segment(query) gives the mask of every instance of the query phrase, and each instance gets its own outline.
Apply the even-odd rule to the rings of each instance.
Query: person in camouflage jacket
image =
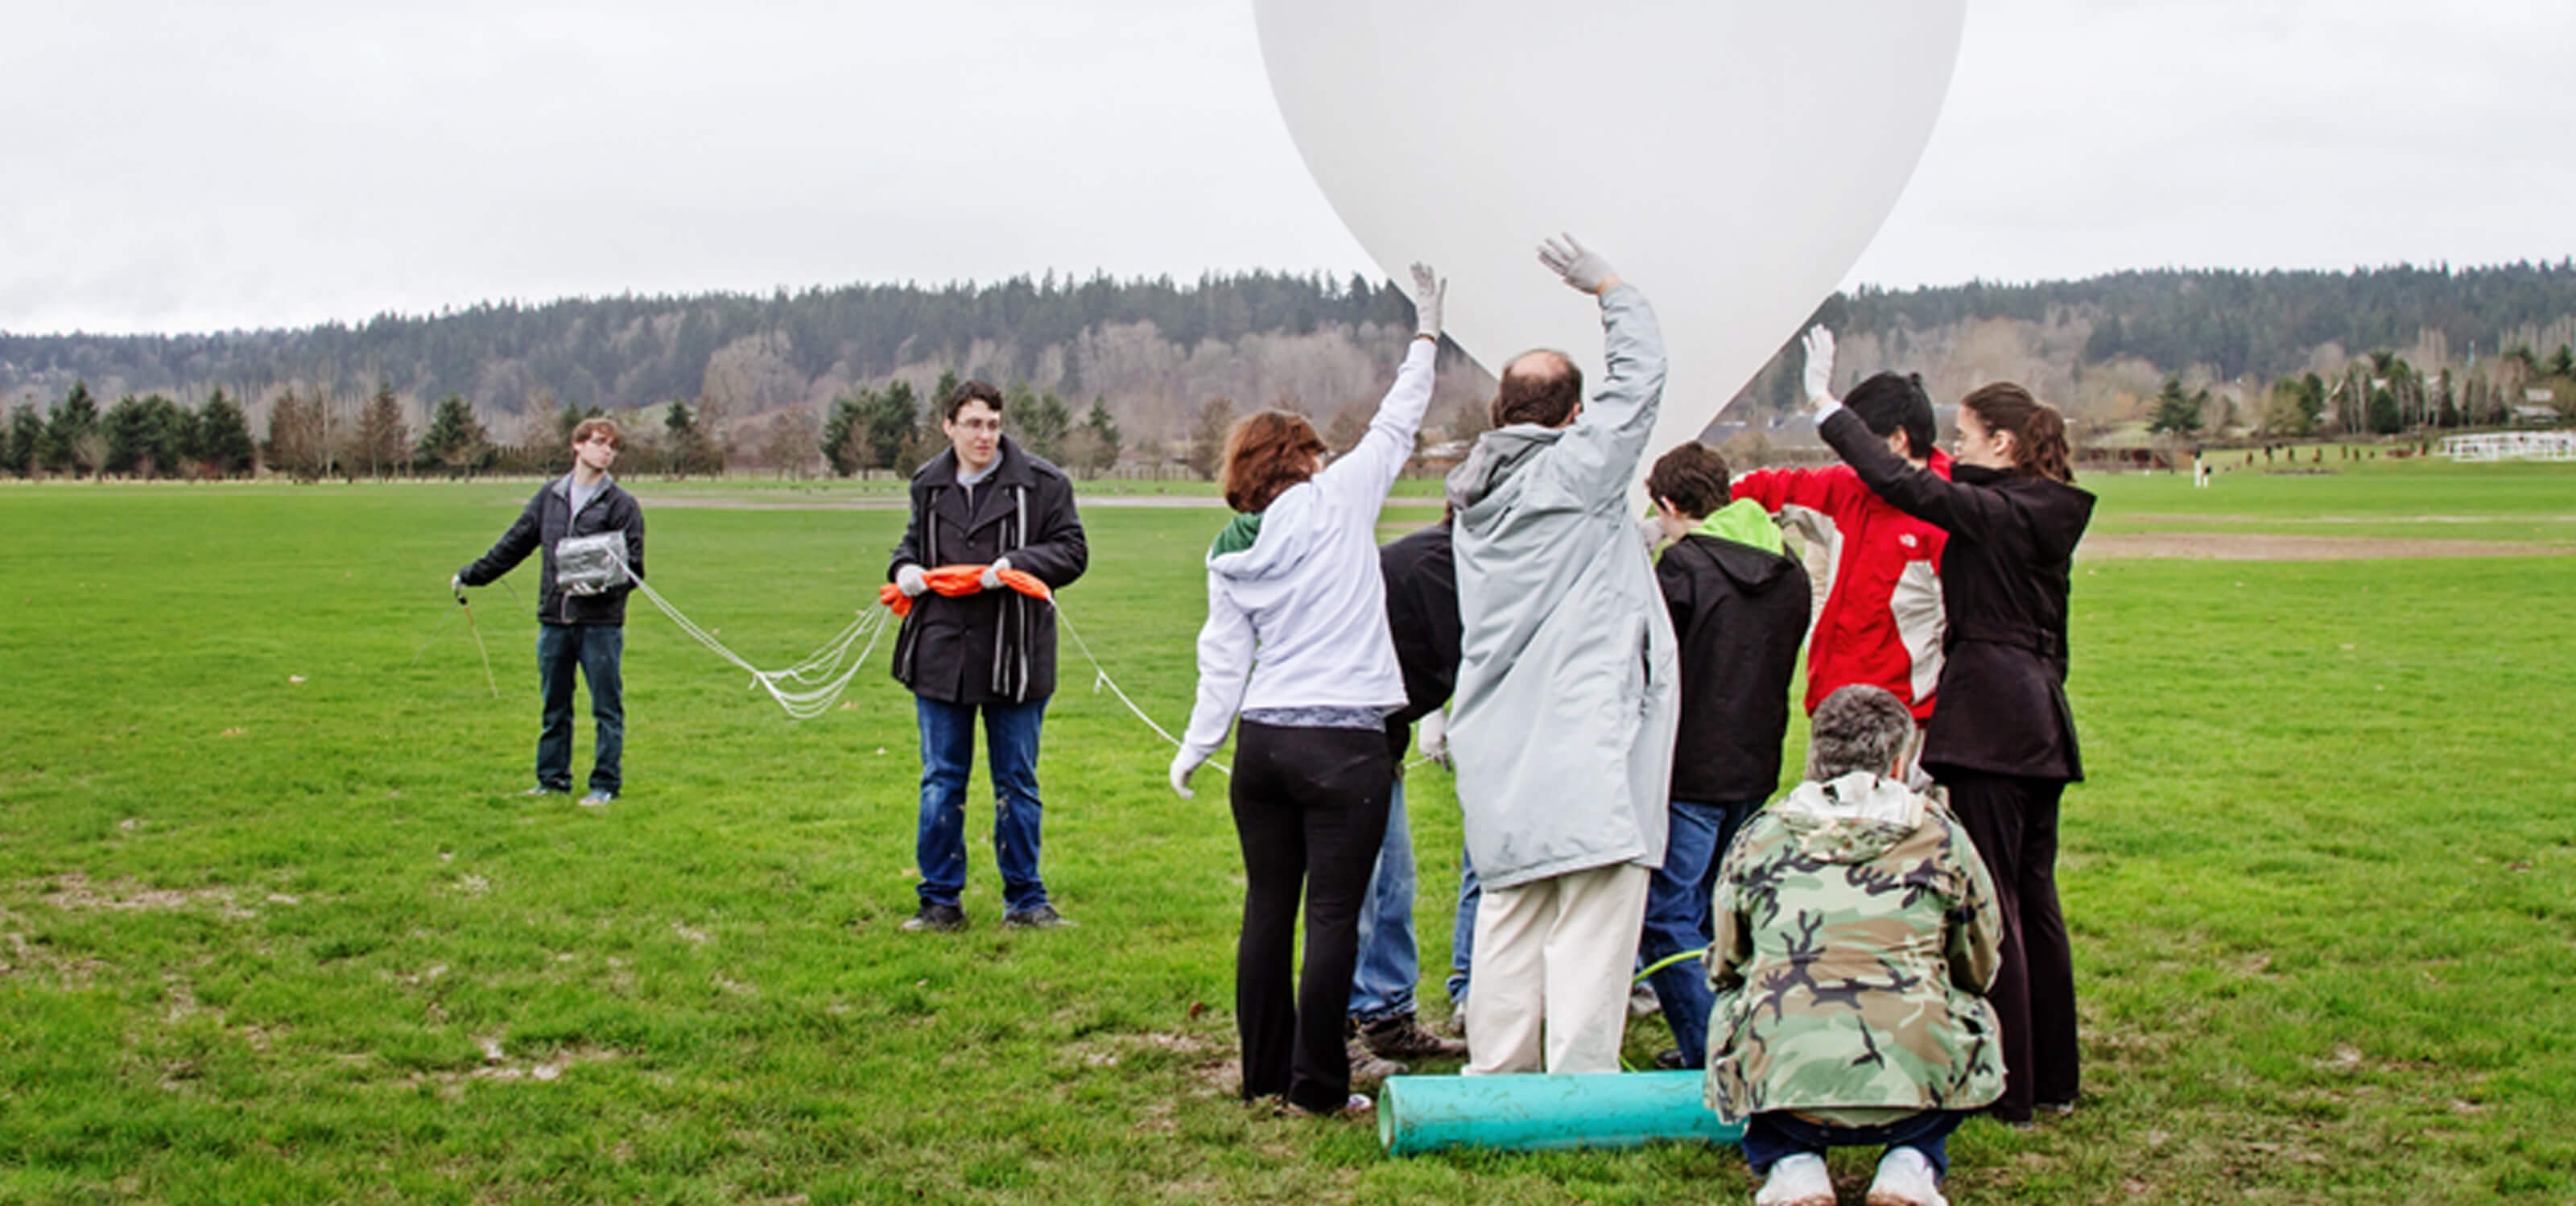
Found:
[[[2001,1094],[2004,1073],[1995,1012],[1983,996],[1997,972],[2001,923],[1989,874],[1967,834],[1940,802],[1906,787],[1903,763],[1914,722],[1903,701],[1875,686],[1851,685],[1830,694],[1815,712],[1806,782],[1749,821],[1723,862],[1712,903],[1714,934],[1706,965],[1716,994],[1704,1099],[1723,1121],[1746,1123],[1746,1154],[1757,1174],[1803,1157],[1820,1177],[1822,1148],[1886,1144],[1883,1182],[1893,1162],[1920,1171],[1919,1192],[1889,1192],[1883,1200],[1938,1203],[1937,1180],[1946,1170],[1945,1137],[1964,1115]],[[1762,1202],[1810,1200],[1766,1192]]]

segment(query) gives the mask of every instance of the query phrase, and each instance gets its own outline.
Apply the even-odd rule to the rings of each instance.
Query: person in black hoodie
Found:
[[[1729,467],[1719,453],[1695,441],[1678,446],[1657,460],[1645,482],[1667,545],[1655,570],[1678,640],[1680,709],[1668,807],[1670,837],[1663,865],[1650,879],[1639,952],[1650,965],[1710,945],[1710,900],[1716,870],[1735,834],[1778,788],[1792,677],[1810,614],[1812,587],[1803,566],[1786,554],[1780,529],[1757,501],[1730,500]],[[1702,964],[1684,959],[1653,973],[1650,979],[1677,1045],[1661,1062],[1673,1067],[1703,1068],[1713,995]]]
[[[1961,399],[1951,480],[1907,465],[1829,396],[1815,390],[1820,434],[1878,496],[1949,533],[1940,573],[1946,610],[1945,660],[1921,758],[1993,873],[2004,924],[2001,967],[1990,997],[1999,1013],[2007,1074],[2005,1092],[1989,1112],[2008,1124],[2029,1122],[2035,1109],[2071,1111],[2079,1090],[2080,1066],[2070,947],[2054,881],[2060,799],[2065,785],[2083,778],[2076,731],[2063,685],[2068,671],[2067,621],[2072,555],[2089,521],[2095,497],[2074,486],[2063,417],[2017,385],[1997,382]],[[1819,328],[1809,334],[1809,355],[1831,360],[1831,335]]]
[[[557,548],[565,539],[623,532],[625,569],[639,580],[644,574],[644,527],[639,504],[607,475],[619,448],[620,434],[612,420],[585,419],[571,432],[572,472],[541,487],[488,553],[452,575],[451,586],[462,603],[464,587],[480,587],[510,572],[533,551],[541,551],[538,654],[542,700],[541,729],[536,758],[536,784],[526,795],[570,793],[573,679],[577,669],[589,689],[595,726],[594,761],[583,805],[599,806],[613,800],[622,787],[622,631],[629,580],[569,591],[558,580]]]
[[[903,930],[955,931],[967,924],[960,900],[966,877],[964,798],[972,766],[975,718],[982,712],[996,796],[995,857],[1003,878],[1005,927],[1046,928],[1070,924],[1052,905],[1039,870],[1042,810],[1035,770],[1044,710],[1055,685],[1056,632],[1052,606],[1002,586],[999,571],[1021,569],[1056,590],[1075,582],[1087,568],[1087,544],[1066,475],[1001,434],[1003,395],[991,384],[969,380],[943,399],[943,428],[953,446],[921,467],[911,481],[911,520],[888,565],[888,579],[913,600],[892,654],[892,675],[915,694],[923,762],[916,842],[919,908]],[[980,591],[956,597],[928,592],[924,572],[945,565],[987,565]]]

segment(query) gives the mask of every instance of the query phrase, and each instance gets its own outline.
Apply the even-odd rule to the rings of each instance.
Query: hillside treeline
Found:
[[[0,388],[18,444],[0,447],[19,471],[167,461],[139,431],[173,432],[220,395],[250,431],[278,428],[336,472],[363,425],[377,437],[365,463],[450,472],[538,457],[569,414],[621,413],[673,447],[665,463],[682,471],[716,462],[794,470],[896,468],[937,443],[929,405],[943,376],[984,377],[1031,399],[1090,462],[1185,459],[1215,413],[1286,404],[1329,424],[1375,402],[1412,326],[1407,299],[1382,281],[1254,272],[1194,281],[1022,278],[986,285],[862,285],[762,295],[627,296],[509,304],[290,330],[136,336],[0,334]],[[1846,379],[1885,367],[1919,371],[1944,401],[1989,380],[2022,380],[2096,430],[2178,417],[2176,394],[2198,407],[2203,429],[2295,433],[2340,425],[2441,425],[2446,398],[2459,423],[2503,422],[2528,397],[2576,398],[2551,386],[2554,352],[2576,340],[2576,262],[2464,269],[2401,267],[2344,272],[2146,271],[2017,286],[1991,283],[1835,296],[1817,314],[1841,330]],[[1473,434],[1491,380],[1451,350],[1431,437]],[[1784,355],[1751,382],[1726,417],[1759,430],[1794,409],[1794,359]],[[478,439],[424,452],[429,431],[458,432],[462,418]],[[70,403],[77,386],[98,426],[90,431]],[[234,446],[220,456],[187,456],[201,469],[238,459]],[[106,414],[131,401],[118,426]]]

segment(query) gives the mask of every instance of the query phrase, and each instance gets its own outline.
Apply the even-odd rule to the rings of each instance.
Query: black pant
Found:
[[[2078,1093],[2080,1074],[2078,1026],[2069,941],[2054,880],[2062,781],[1972,773],[1954,773],[1944,780],[1950,807],[1983,857],[1997,891],[2003,926],[1999,972],[1989,996],[1999,1018],[2006,1071],[2005,1093],[1990,1108],[2003,1121],[2028,1121],[2036,1103],[2073,1103]]]
[[[1356,962],[1358,914],[1386,829],[1393,770],[1384,734],[1378,730],[1282,727],[1246,722],[1239,724],[1230,796],[1246,867],[1247,884],[1237,969],[1236,1006],[1243,1051],[1243,1097],[1283,1094],[1297,1106],[1319,1112],[1338,1111],[1346,1104],[1350,1075],[1343,1026]],[[1302,893],[1307,933],[1304,964],[1291,992],[1296,920]]]

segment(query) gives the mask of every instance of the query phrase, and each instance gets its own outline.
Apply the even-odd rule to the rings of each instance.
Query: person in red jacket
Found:
[[[1761,470],[1734,479],[1732,497],[1752,500],[1790,526],[1821,538],[1829,551],[1829,589],[1809,640],[1805,708],[1810,714],[1831,691],[1853,683],[1881,687],[1907,703],[1920,729],[1932,713],[1943,654],[1944,610],[1938,574],[1945,535],[1939,528],[1897,509],[1869,490],[1849,465],[1837,464],[1826,468]],[[1843,403],[1898,457],[1947,479],[1951,459],[1939,449],[1932,407],[1918,377],[1881,372],[1856,386]],[[1833,367],[1829,356],[1809,361],[1810,393],[1823,393]]]

